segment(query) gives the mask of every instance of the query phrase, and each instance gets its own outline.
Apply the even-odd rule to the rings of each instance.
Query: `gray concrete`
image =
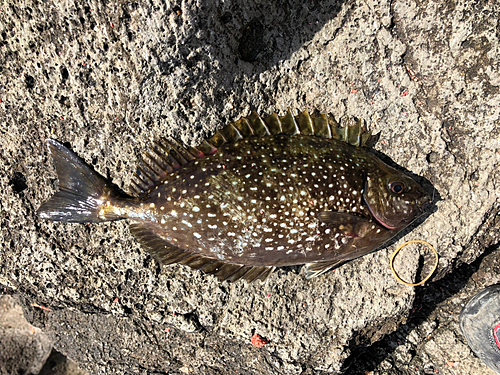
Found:
[[[162,3],[48,2],[35,4],[16,1],[0,5],[0,284],[21,300],[27,319],[56,340],[55,347],[91,373],[271,373],[282,374],[338,372],[358,342],[370,343],[399,328],[413,308],[416,290],[399,285],[391,275],[387,260],[397,244],[410,239],[426,239],[438,249],[441,257],[436,281],[463,264],[473,262],[486,248],[498,243],[499,154],[499,10],[496,2],[468,3],[391,1],[307,2],[290,0],[279,5],[241,1]],[[381,138],[376,149],[419,177],[430,192],[436,187],[437,211],[388,248],[366,256],[314,280],[306,280],[298,268],[278,270],[265,285],[228,284],[181,266],[160,267],[131,237],[126,222],[85,225],[40,222],[34,210],[57,190],[56,175],[44,142],[48,136],[67,143],[96,170],[126,191],[138,157],[160,136],[171,136],[192,145],[218,128],[254,109],[261,113],[313,108],[340,118],[346,115],[361,117]],[[418,272],[418,255],[409,251],[400,271],[410,279]],[[254,332],[270,340],[261,350],[249,345]]]

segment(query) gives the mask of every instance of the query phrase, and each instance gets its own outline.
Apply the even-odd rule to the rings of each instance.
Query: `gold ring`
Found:
[[[422,240],[413,240],[406,242],[399,246],[392,255],[390,261],[390,265],[392,272],[395,277],[399,282],[408,286],[419,286],[425,283],[433,274],[437,268],[439,260],[439,257],[437,252],[433,246],[427,242]],[[421,243],[426,245],[430,247],[434,253],[436,258],[435,264],[428,276],[424,278],[421,282],[415,284],[409,283],[401,279],[398,275],[394,268],[393,263],[395,257],[401,249],[411,243]]]

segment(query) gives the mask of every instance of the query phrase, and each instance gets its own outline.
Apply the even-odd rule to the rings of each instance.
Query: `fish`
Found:
[[[385,163],[374,154],[369,147],[378,137],[366,131],[364,122],[350,117],[341,124],[324,114],[310,115],[306,110],[294,116],[289,109],[283,117],[274,113],[263,118],[255,112],[224,127],[195,147],[186,146],[175,140],[163,138],[157,141],[138,164],[128,194],[115,188],[74,153],[56,140],[48,138],[47,145],[53,159],[59,182],[59,190],[37,210],[41,219],[64,222],[95,223],[127,219],[131,234],[163,265],[178,263],[214,275],[221,280],[265,281],[276,267],[305,265],[306,278],[316,277],[346,262],[367,254],[379,248],[427,211],[431,198],[415,180]]]

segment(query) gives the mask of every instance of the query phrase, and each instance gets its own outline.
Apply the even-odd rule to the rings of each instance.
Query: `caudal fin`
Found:
[[[117,215],[109,214],[109,210],[104,210],[106,203],[116,197],[116,194],[103,178],[91,169],[75,154],[60,143],[52,139],[48,139],[47,143],[50,152],[53,158],[59,180],[60,190],[38,209],[38,217],[54,221],[73,222],[98,222],[118,219]]]

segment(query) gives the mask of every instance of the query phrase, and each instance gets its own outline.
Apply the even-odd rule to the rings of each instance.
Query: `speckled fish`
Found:
[[[424,213],[424,206],[430,202],[429,196],[413,179],[384,163],[365,147],[373,137],[365,131],[361,121],[348,120],[344,127],[323,115],[311,116],[305,111],[296,117],[289,111],[283,118],[273,114],[263,119],[255,113],[227,126],[195,148],[185,147],[174,141],[162,140],[145,156],[133,178],[130,198],[119,194],[72,152],[54,140],[48,139],[49,149],[53,157],[61,189],[37,211],[43,219],[67,222],[99,222],[123,219],[129,219],[131,233],[163,264],[180,263],[216,276],[221,280],[265,280],[275,267],[306,264],[306,277],[314,277],[340,264],[375,250]]]

